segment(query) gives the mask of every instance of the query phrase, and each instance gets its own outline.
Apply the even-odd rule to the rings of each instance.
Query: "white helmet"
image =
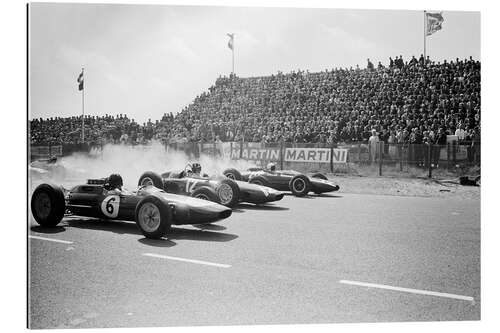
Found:
[[[266,167],[267,169],[271,171],[275,171],[276,169],[276,164],[271,162],[272,163],[268,163]]]

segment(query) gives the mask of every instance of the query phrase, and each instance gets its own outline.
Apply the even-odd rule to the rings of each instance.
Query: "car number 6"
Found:
[[[101,205],[101,209],[104,215],[111,218],[116,218],[118,215],[119,209],[120,197],[117,195],[111,195],[107,197],[102,201]]]

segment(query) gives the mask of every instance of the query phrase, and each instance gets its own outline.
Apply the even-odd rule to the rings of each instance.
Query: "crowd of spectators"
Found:
[[[157,120],[153,123],[150,119],[142,125],[122,114],[115,115],[95,116],[86,115],[84,118],[84,142],[92,144],[121,143],[132,144],[144,144],[149,142],[153,139],[159,139],[166,137],[174,117],[172,113],[163,115],[162,120]],[[47,145],[66,144],[80,144],[82,141],[82,116],[76,116],[74,117],[56,117],[45,119],[34,119],[30,121],[30,135],[32,144],[43,144]]]
[[[438,143],[447,134],[455,134],[463,141],[480,141],[480,62],[472,59],[437,62],[426,59],[413,57],[407,61],[400,56],[390,60],[386,67],[380,62],[375,66],[368,58],[366,68],[336,68],[320,72],[296,71],[261,77],[240,78],[234,75],[218,78],[213,86],[197,97],[177,115],[165,114],[161,120],[139,124],[125,115],[97,117],[85,116],[85,138],[87,142],[111,142],[142,143],[154,139],[164,142],[210,142],[214,141],[285,142],[331,144],[343,142],[367,142],[374,132],[380,141],[391,143]],[[81,138],[81,117],[36,119],[30,122],[32,143],[78,143]]]

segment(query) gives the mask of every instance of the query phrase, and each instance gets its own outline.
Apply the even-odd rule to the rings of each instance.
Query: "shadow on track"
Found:
[[[143,238],[138,240],[141,243],[149,246],[160,247],[172,247],[178,244],[174,242],[169,239],[155,239]]]
[[[199,229],[202,230],[207,230],[218,231],[225,230],[227,229],[225,226],[213,224],[196,224],[198,225],[193,225],[194,227]]]
[[[280,211],[289,210],[289,208],[288,207],[284,207],[271,205],[257,205],[251,204],[241,203],[237,205],[236,210],[239,212],[244,212],[240,209],[251,210],[272,211]],[[234,208],[233,211],[235,210]]]
[[[314,197],[325,198],[341,198],[344,196],[330,194],[322,193],[323,194],[318,194],[314,195]]]
[[[176,243],[171,240],[182,239],[215,242],[227,242],[239,237],[237,235],[225,233],[203,230],[189,229],[178,226],[173,226],[167,234],[166,238],[174,244],[161,243],[161,240],[139,240],[141,243],[154,246],[165,246],[163,247],[174,246]],[[65,221],[67,227],[112,232],[118,234],[130,234],[143,236],[135,223],[131,222],[115,221],[111,221],[95,219],[74,219]],[[212,227],[216,227],[214,224]]]
[[[227,242],[238,238],[238,236],[234,234],[223,233],[203,230],[198,230],[188,229],[180,227],[172,227],[172,230],[168,233],[167,238],[170,239],[178,240],[182,239],[203,241],[216,242]]]
[[[55,234],[60,233],[65,231],[65,228],[61,226],[51,227],[33,226],[29,228],[31,230],[38,233],[49,234]]]
[[[306,195],[301,197],[295,196],[295,195],[291,193],[288,193],[284,195],[287,196],[293,197],[299,199],[312,199],[316,197],[318,195],[312,195],[314,196],[308,195]]]

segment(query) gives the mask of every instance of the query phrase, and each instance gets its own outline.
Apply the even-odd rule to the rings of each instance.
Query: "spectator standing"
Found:
[[[367,60],[367,69],[370,71],[374,70],[374,66],[372,62],[371,62],[369,58]]]
[[[375,162],[378,156],[377,152],[380,140],[375,129],[371,129],[371,135],[368,140],[369,150],[370,160],[372,163]]]
[[[436,135],[433,150],[433,167],[439,167],[439,161],[441,149],[445,148],[447,143],[447,137],[443,127],[439,127],[438,132]]]

